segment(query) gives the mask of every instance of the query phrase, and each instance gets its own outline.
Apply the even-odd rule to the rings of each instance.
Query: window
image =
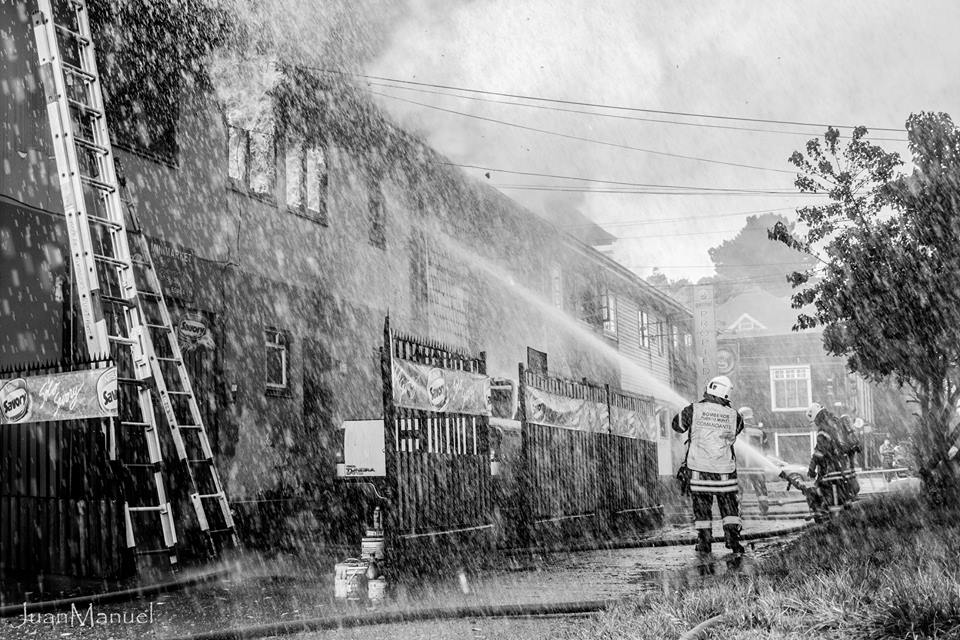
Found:
[[[658,355],[663,356],[664,354],[664,347],[666,336],[664,335],[665,331],[665,324],[663,320],[657,320],[655,323],[655,330],[654,341],[657,347]]]
[[[812,401],[810,378],[810,366],[776,366],[770,367],[771,407],[772,411],[804,411]]]
[[[249,179],[248,186],[251,193],[272,198],[274,194],[276,175],[274,139],[272,134],[260,131],[249,131]]]
[[[234,187],[244,188],[248,181],[249,136],[246,130],[230,125],[228,129],[228,175]]]
[[[617,333],[617,300],[615,295],[611,293],[608,289],[604,289],[601,295],[601,315],[603,323],[603,328],[604,332],[615,336]]]
[[[368,205],[370,225],[369,230],[369,240],[372,245],[381,249],[386,249],[385,211],[384,198],[379,180],[371,179],[369,185],[369,200]]]
[[[266,132],[248,130],[228,124],[228,175],[232,186],[239,190],[273,200],[276,180],[275,151],[273,135]]]
[[[268,395],[286,395],[289,391],[289,357],[288,350],[289,342],[288,337],[284,331],[273,328],[267,328],[264,332],[265,358],[265,387]]]
[[[563,309],[563,297],[562,274],[561,266],[555,264],[551,266],[550,278],[551,280],[551,292],[553,305],[559,309]]]
[[[327,163],[325,151],[318,147],[308,147],[301,142],[292,143],[287,147],[285,163],[286,171],[286,202],[289,209],[307,218],[326,224],[326,208],[328,177]]]
[[[650,331],[649,318],[647,312],[643,310],[638,311],[639,337],[640,346],[644,348],[650,348]]]

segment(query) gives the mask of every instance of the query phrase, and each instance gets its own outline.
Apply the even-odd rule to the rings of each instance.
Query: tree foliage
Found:
[[[778,224],[784,225],[788,232],[793,232],[793,225],[782,216],[768,213],[748,217],[744,226],[735,237],[709,249],[709,255],[716,268],[716,281],[720,284],[739,285],[731,288],[741,291],[754,285],[774,295],[785,296],[790,292],[791,288],[786,276],[793,271],[811,269],[817,260],[811,255],[794,251],[780,243],[773,243],[768,240],[768,229]]]
[[[950,444],[947,430],[955,418],[960,389],[960,138],[960,134],[946,113],[919,113],[908,118],[907,129],[914,170],[909,174],[902,174],[900,157],[866,141],[867,129],[857,128],[847,145],[841,145],[838,130],[829,128],[823,138],[809,141],[804,152],[794,152],[789,161],[800,170],[795,183],[800,192],[826,195],[828,203],[797,209],[805,234],[793,233],[779,222],[770,232],[770,237],[792,248],[817,257],[816,266],[791,275],[791,282],[799,289],[793,296],[793,308],[813,307],[812,312],[799,314],[796,329],[823,326],[825,350],[834,355],[847,357],[850,369],[876,381],[892,376],[913,391],[921,409],[917,443],[921,466],[928,470],[945,461]]]

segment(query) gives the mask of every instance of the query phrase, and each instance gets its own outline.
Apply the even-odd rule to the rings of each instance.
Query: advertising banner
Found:
[[[491,416],[490,389],[490,379],[485,375],[435,367],[395,358],[392,365],[392,390],[394,404],[399,407],[445,413],[454,413]]]
[[[609,416],[607,404],[585,399],[563,397],[531,386],[524,387],[526,418],[527,422],[591,432],[608,432]]]
[[[117,367],[105,368],[41,375],[0,381],[0,424],[18,424],[118,416]]]
[[[611,433],[628,437],[656,441],[657,431],[655,420],[655,415],[652,408],[646,412],[620,407],[614,404],[610,408],[611,413],[610,417]]]

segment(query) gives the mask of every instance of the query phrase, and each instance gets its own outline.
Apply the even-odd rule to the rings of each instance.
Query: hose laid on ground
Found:
[[[350,615],[330,616],[294,621],[288,621],[221,630],[216,630],[180,636],[169,640],[244,640],[284,634],[290,634],[382,624],[403,623],[430,620],[462,618],[550,616],[595,613],[607,608],[615,601],[584,601],[544,604],[521,604],[487,605],[424,609],[405,611],[387,611]]]
[[[52,600],[25,603],[0,607],[0,619],[10,617],[21,616],[25,613],[38,613],[75,606],[79,608],[95,604],[124,601],[171,591],[176,591],[193,585],[216,580],[225,577],[237,569],[237,564],[191,575],[175,580],[157,584],[147,585],[116,591]]]
[[[577,552],[581,551],[660,547],[694,545],[699,541],[695,536],[686,538],[666,539],[635,539],[591,544],[567,545],[555,548],[535,547],[506,549],[506,553]],[[743,534],[739,537],[741,541],[753,541],[797,533],[807,528],[809,523],[772,531]],[[724,542],[724,537],[714,536],[712,542]]]
[[[700,640],[706,631],[725,620],[725,615],[718,615],[711,618],[704,620],[692,629],[680,636],[679,640]]]

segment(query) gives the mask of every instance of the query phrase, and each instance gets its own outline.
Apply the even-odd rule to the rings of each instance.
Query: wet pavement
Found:
[[[691,545],[539,554],[515,554],[505,556],[500,568],[468,576],[451,575],[432,584],[400,587],[393,602],[377,607],[377,611],[407,611],[432,607],[491,606],[520,603],[544,603],[617,599],[664,588],[670,580],[709,579],[709,575],[722,575],[731,570],[749,571],[753,565],[749,559],[742,567],[731,569],[723,555],[722,543],[713,544],[718,561],[705,566],[697,565]],[[366,605],[333,600],[333,575],[307,569],[300,560],[276,559],[258,566],[250,562],[242,572],[214,583],[199,585],[186,591],[153,596],[139,601],[95,607],[94,614],[151,612],[149,625],[122,622],[89,627],[40,620],[19,626],[23,619],[11,618],[0,623],[0,638],[164,638],[219,629],[330,616],[367,614],[372,609]],[[415,635],[426,629],[443,629],[446,637],[485,637],[471,632],[474,627],[491,629],[499,624],[485,619],[482,625],[459,629],[464,623],[402,625]],[[773,535],[806,524],[799,520],[746,520],[743,534]],[[677,525],[653,532],[649,538],[674,541],[689,540],[694,533],[690,525]],[[746,545],[750,556],[759,557],[779,542],[776,537]],[[340,637],[386,638],[383,628],[362,627]],[[466,635],[449,635],[454,626]],[[715,523],[715,535],[721,536],[719,523]]]

